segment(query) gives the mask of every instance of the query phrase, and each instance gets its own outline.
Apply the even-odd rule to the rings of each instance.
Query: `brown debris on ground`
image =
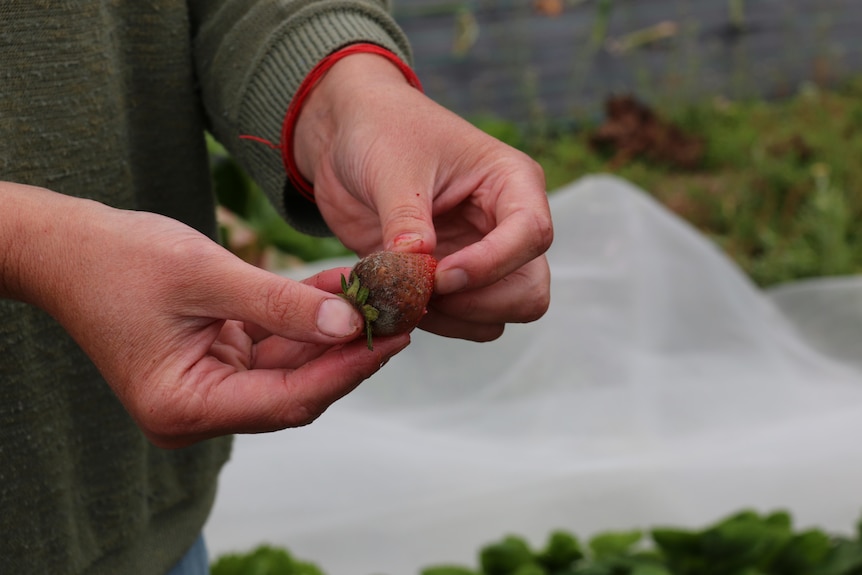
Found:
[[[815,151],[802,136],[798,134],[794,134],[788,138],[772,144],[767,147],[767,151],[773,156],[792,160],[800,164],[805,164],[811,161],[815,155]]]
[[[557,17],[561,15],[564,9],[563,0],[533,0],[533,7],[535,12],[541,15],[549,17]]]
[[[630,95],[610,96],[605,103],[606,121],[590,135],[590,144],[595,148],[612,154],[611,163],[612,167],[619,167],[639,158],[681,169],[693,169],[701,164],[705,152],[703,139],[686,133],[678,127],[664,120],[653,110]]]

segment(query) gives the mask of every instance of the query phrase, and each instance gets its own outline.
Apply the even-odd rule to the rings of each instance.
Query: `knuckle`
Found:
[[[541,182],[543,187],[545,183],[545,175],[544,170],[541,164],[536,160],[528,155],[524,154],[524,156],[526,159],[526,163],[528,170],[532,171],[532,175],[536,180]]]
[[[542,212],[535,213],[529,218],[528,223],[530,227],[530,232],[529,236],[533,242],[532,248],[535,255],[541,254],[548,250],[552,243],[554,234],[552,221],[549,214]]]
[[[512,306],[517,316],[512,320],[519,323],[528,323],[540,319],[549,309],[551,300],[549,271],[544,261],[534,260],[533,264],[520,269],[513,278],[519,283],[521,296],[518,305]]]
[[[530,304],[526,307],[524,316],[522,319],[523,323],[539,320],[548,310],[550,306],[550,290],[545,288],[534,289],[529,299]]]
[[[530,245],[526,246],[534,256],[544,253],[550,246],[553,240],[553,225],[549,207],[547,203],[547,196],[544,171],[541,165],[526,154],[522,154],[526,167],[524,173],[528,174],[527,180],[531,182],[529,187],[535,194],[539,202],[531,205],[531,209],[522,211],[527,229]]]
[[[400,205],[394,206],[387,216],[386,223],[388,235],[394,236],[404,231],[413,231],[425,227],[426,216],[424,211],[420,206],[410,203],[406,203]]]
[[[532,157],[524,152],[518,151],[521,162],[519,166],[526,178],[536,190],[544,191],[546,186],[546,178],[544,169],[540,163]]]

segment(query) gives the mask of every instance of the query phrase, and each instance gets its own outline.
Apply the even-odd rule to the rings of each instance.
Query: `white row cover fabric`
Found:
[[[839,533],[850,532],[862,509],[862,277],[802,282],[763,292],[708,240],[631,184],[611,176],[590,176],[551,194],[556,240],[548,255],[552,272],[552,305],[545,318],[532,324],[511,326],[495,343],[477,344],[416,332],[411,346],[309,427],[264,435],[237,437],[234,457],[225,469],[215,509],[205,531],[212,556],[250,549],[262,543],[284,546],[333,575],[416,574],[423,566],[444,563],[475,565],[479,547],[514,532],[539,545],[553,528],[564,528],[584,537],[603,530],[667,526],[698,527],[745,507],[791,510],[799,527],[814,525]],[[352,261],[329,261],[292,272],[297,278]]]

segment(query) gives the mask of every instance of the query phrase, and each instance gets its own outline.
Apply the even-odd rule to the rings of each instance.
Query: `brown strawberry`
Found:
[[[372,335],[389,336],[408,332],[415,328],[424,315],[434,287],[434,278],[437,262],[433,256],[427,254],[380,251],[363,258],[352,268],[349,281],[342,275],[342,296],[362,313],[365,319],[369,350],[373,349]]]

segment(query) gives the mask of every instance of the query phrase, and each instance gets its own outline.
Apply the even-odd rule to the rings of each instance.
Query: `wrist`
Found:
[[[297,93],[285,120],[283,145],[286,146],[285,162],[289,177],[305,181],[294,182],[307,197],[313,194],[312,186],[319,163],[335,138],[340,126],[353,114],[361,113],[361,105],[373,105],[377,98],[374,94],[380,90],[403,89],[422,89],[419,81],[411,69],[393,54],[374,45],[362,44],[349,46],[329,57],[333,60],[324,60],[308,77]]]
[[[101,204],[87,200],[65,196],[42,188],[0,181],[0,202],[4,207],[0,223],[0,297],[20,300],[37,306],[51,313],[54,306],[52,302],[61,301],[71,266],[68,247],[76,245],[75,234],[82,222],[92,221],[93,216],[80,214],[81,210],[89,210]]]

